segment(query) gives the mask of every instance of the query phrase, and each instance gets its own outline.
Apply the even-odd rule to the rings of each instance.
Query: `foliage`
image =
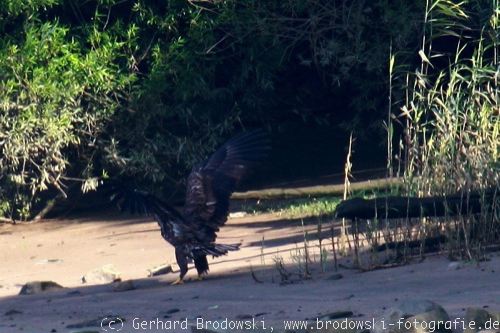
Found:
[[[99,138],[103,135],[108,121],[121,103],[120,96],[133,81],[133,77],[119,67],[117,63],[123,55],[124,44],[115,37],[89,26],[86,40],[78,40],[70,36],[69,29],[56,21],[42,23],[35,19],[26,20],[22,32],[4,37],[0,42],[0,75],[2,79],[0,83],[0,184],[5,202],[3,209],[5,214],[27,218],[41,191],[55,188],[65,197],[65,182],[68,178],[68,168],[72,177],[77,177],[85,191],[96,186],[95,173],[93,169],[100,146]],[[24,9],[12,2],[8,9],[15,13]]]

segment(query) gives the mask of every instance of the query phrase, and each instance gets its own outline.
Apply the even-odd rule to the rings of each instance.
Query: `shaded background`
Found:
[[[2,80],[0,129],[2,134],[0,192],[2,214],[28,216],[54,198],[94,189],[104,180],[121,182],[152,191],[166,198],[183,191],[185,177],[194,163],[204,158],[232,135],[246,129],[265,128],[273,138],[273,153],[267,165],[241,188],[259,187],[305,180],[315,182],[323,176],[342,173],[350,132],[354,137],[353,171],[378,169],[371,176],[379,175],[386,163],[387,119],[389,106],[397,116],[406,87],[406,74],[417,71],[423,59],[417,55],[422,43],[425,2],[376,0],[332,1],[300,0],[188,2],[183,0],[153,1],[99,0],[79,2],[64,0],[1,0],[0,5],[0,76]],[[491,4],[486,1],[471,1],[465,5],[471,16],[466,31],[467,38],[478,38],[480,29],[490,17]],[[445,68],[456,50],[458,36],[435,37],[432,48],[443,56],[433,62],[435,71]],[[395,122],[393,139],[396,146],[401,139],[404,126]],[[391,56],[396,60],[390,80],[389,69]]]

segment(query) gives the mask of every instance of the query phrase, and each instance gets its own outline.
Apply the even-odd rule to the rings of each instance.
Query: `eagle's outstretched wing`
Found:
[[[128,211],[133,214],[149,215],[153,216],[158,223],[161,229],[161,233],[164,239],[170,243],[175,245],[184,239],[189,234],[189,230],[186,226],[185,222],[181,214],[174,208],[165,203],[150,193],[126,188],[116,188],[115,186],[111,199],[122,211]]]
[[[203,243],[211,243],[215,241],[217,230],[226,222],[229,210],[229,198],[242,178],[247,175],[249,170],[265,158],[270,151],[270,144],[267,134],[261,130],[256,130],[238,135],[223,145],[204,162],[194,167],[188,178],[184,214],[185,220],[195,228],[197,240]]]

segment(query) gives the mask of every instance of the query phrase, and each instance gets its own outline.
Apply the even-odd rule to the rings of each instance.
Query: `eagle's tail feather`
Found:
[[[202,250],[206,255],[211,255],[215,257],[217,257],[222,255],[226,255],[228,251],[238,251],[241,244],[214,244],[216,243],[205,246],[204,246]]]

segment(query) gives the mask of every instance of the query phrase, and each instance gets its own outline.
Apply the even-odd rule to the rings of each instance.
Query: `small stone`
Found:
[[[155,276],[167,274],[173,272],[172,266],[170,265],[161,265],[148,270],[149,274],[148,276],[150,277]]]
[[[27,295],[36,294],[44,292],[56,290],[64,288],[62,286],[52,281],[33,281],[25,284],[21,289],[19,293],[19,295]]]
[[[66,328],[71,329],[76,329],[88,327],[96,327],[100,326],[100,321],[101,323],[102,318],[98,318],[100,319],[94,319],[80,322],[72,324],[67,325]]]
[[[42,259],[36,262],[37,265],[41,265],[53,263],[62,263],[63,261],[62,259],[58,259],[52,258],[54,259]],[[35,258],[34,256],[33,258]]]
[[[448,314],[446,312],[439,304],[426,300],[406,300],[401,303],[384,311],[380,318],[377,318],[375,322],[375,326],[372,330],[373,333],[400,333],[397,323],[401,318],[406,319],[413,317],[418,321],[429,320],[435,320],[432,318],[448,318]]]
[[[343,275],[340,273],[336,273],[331,275],[326,279],[331,280],[338,280],[343,278]]]
[[[10,316],[18,314],[22,314],[23,312],[18,310],[12,309],[8,311],[4,314],[6,316]]]
[[[489,311],[489,312],[492,317],[496,322],[500,323],[500,312],[495,312]]]
[[[463,267],[461,263],[459,262],[452,262],[448,264],[448,266],[447,270],[458,270],[462,268]]]
[[[319,318],[318,316],[318,320],[323,320],[321,321],[328,320],[333,320],[337,319],[348,318],[352,317],[354,313],[351,311],[336,311],[334,312],[328,313],[320,316]]]
[[[167,318],[171,318],[173,313],[174,314],[180,312],[180,309],[175,308],[164,311],[160,311],[158,314],[159,317]]]
[[[132,280],[125,280],[127,281],[123,281],[115,282],[113,284],[113,291],[116,292],[123,292],[125,291],[134,290],[135,288],[134,284],[133,284]]]
[[[253,318],[253,316],[249,314],[240,314],[236,316],[236,319],[240,320],[251,319]]]
[[[467,308],[464,320],[466,324],[469,323],[474,323],[474,330],[467,324],[464,330],[464,333],[474,333],[479,331],[479,327],[484,327],[485,323],[493,319],[491,314],[486,310],[479,308],[469,307],[471,308]]]
[[[436,310],[442,310],[444,311],[443,307],[436,303],[428,300],[406,300],[401,303],[398,307],[407,315],[416,315],[418,314]]]
[[[120,279],[120,274],[112,264],[108,264],[103,266],[100,268],[92,270],[85,274],[82,278],[82,283],[97,284],[101,284],[114,282]]]
[[[436,309],[413,316],[406,319],[406,321],[411,323],[415,322],[420,324],[416,325],[411,331],[413,333],[431,333],[438,332],[447,333],[451,333],[451,330],[449,330],[444,327],[444,323],[448,322],[450,320],[448,315],[444,309],[440,308],[441,309]],[[429,324],[429,323],[434,323],[438,325],[432,329],[425,326]],[[436,323],[443,323],[441,326]]]
[[[116,315],[104,315],[98,318],[67,325],[66,328],[73,329],[77,329],[91,327],[101,327],[110,325],[118,331],[118,328],[123,327],[125,320],[123,317]],[[78,333],[89,332],[89,331],[82,331]],[[78,332],[73,332],[76,333]]]

